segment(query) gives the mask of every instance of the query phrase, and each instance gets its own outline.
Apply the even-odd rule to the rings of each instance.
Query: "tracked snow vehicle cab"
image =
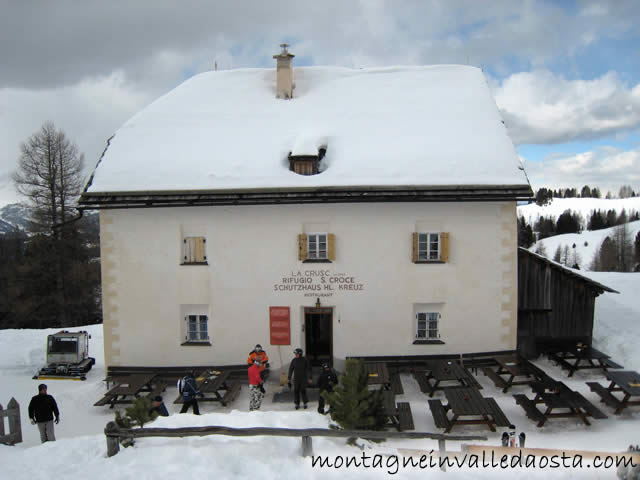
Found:
[[[90,335],[85,331],[75,332],[63,331],[47,336],[47,366],[42,368],[32,379],[75,379],[86,380],[85,374],[90,370],[95,363],[95,359],[88,356],[88,342]]]

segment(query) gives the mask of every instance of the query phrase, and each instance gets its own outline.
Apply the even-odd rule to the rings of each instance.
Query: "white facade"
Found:
[[[517,275],[516,204],[511,200],[500,202],[350,203],[346,204],[214,206],[102,210],[100,214],[105,351],[106,365],[171,366],[243,364],[256,342],[263,345],[270,357],[272,368],[289,362],[294,347],[305,348],[305,307],[313,307],[319,298],[322,307],[330,308],[332,360],[339,366],[346,356],[429,355],[507,350],[516,349]],[[447,263],[412,263],[412,234],[416,232],[448,232],[449,239]],[[335,235],[335,260],[330,263],[308,263],[298,260],[298,234],[324,232]],[[291,346],[270,346],[269,306],[290,306]],[[416,344],[416,314],[419,310],[440,313],[439,331],[440,343]],[[207,314],[210,342],[186,345],[185,314]],[[206,265],[181,265],[184,237],[205,237]],[[306,290],[297,291],[300,281]]]

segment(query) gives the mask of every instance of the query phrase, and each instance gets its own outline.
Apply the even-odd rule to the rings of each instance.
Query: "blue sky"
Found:
[[[169,0],[137,1],[115,4],[98,0],[16,1],[0,0],[0,57],[4,62],[0,74],[0,205],[17,199],[9,176],[18,161],[20,144],[49,119],[65,131],[85,154],[88,170],[95,164],[108,139],[130,116],[192,75],[214,68],[273,67],[272,55],[279,51],[279,43],[288,42],[296,56],[294,65],[336,65],[352,67],[454,63],[475,65],[484,71],[506,125],[534,187],[577,187],[588,184],[616,193],[623,183],[640,192],[640,5],[637,0],[584,1],[500,0],[324,0],[221,1],[188,0],[178,3]]]

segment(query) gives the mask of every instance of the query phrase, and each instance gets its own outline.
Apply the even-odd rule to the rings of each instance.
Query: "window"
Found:
[[[416,316],[416,331],[415,340],[439,340],[440,337],[439,328],[440,313],[436,312],[418,312]]]
[[[418,233],[418,260],[438,260],[440,256],[440,239],[439,234],[433,233]]]
[[[327,233],[311,233],[298,235],[298,246],[299,260],[306,262],[330,262],[335,260],[335,235]]]
[[[205,246],[207,240],[203,237],[184,237],[183,242],[183,265],[207,265],[207,260]]]
[[[186,342],[209,342],[208,327],[208,315],[185,315],[186,329]]]
[[[321,233],[323,234],[318,233],[316,234],[309,234],[307,237],[308,242],[307,251],[307,259],[328,259],[327,244],[327,234]]]
[[[436,232],[413,232],[413,239],[412,261],[415,263],[446,263],[448,259],[449,234],[444,232],[434,233]]]

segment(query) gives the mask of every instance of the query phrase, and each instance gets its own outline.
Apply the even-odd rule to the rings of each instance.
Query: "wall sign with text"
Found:
[[[291,345],[290,334],[290,308],[287,306],[270,306],[269,309],[270,335],[270,341],[271,345]]]
[[[320,269],[322,270],[302,270],[292,271],[289,275],[281,277],[280,281],[273,285],[274,292],[299,292],[309,297],[324,297],[331,296],[335,293],[342,292],[347,293],[364,291],[364,285],[354,276],[343,273],[335,273],[328,270]]]

